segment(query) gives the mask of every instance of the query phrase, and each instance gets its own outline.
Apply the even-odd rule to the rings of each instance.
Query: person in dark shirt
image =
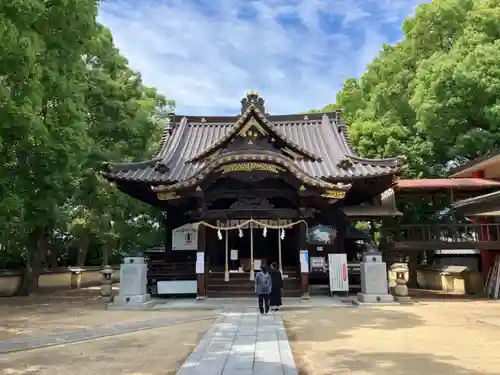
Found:
[[[270,296],[270,301],[271,311],[278,311],[282,304],[282,294],[283,284],[282,275],[276,263],[272,263],[270,272],[272,283],[271,291]]]

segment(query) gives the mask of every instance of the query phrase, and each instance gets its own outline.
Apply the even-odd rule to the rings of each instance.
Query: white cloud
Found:
[[[112,31],[116,43],[133,68],[141,72],[146,84],[157,87],[162,93],[177,101],[177,112],[184,114],[235,114],[239,112],[239,101],[247,90],[258,90],[266,100],[268,113],[292,113],[320,107],[335,101],[335,95],[346,78],[359,75],[381,48],[381,44],[395,38],[387,30],[393,31],[421,0],[127,0],[107,0],[102,3],[99,20]]]

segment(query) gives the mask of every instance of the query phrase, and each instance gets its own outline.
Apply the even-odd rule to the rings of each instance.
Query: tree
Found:
[[[77,263],[84,264],[89,245],[96,246],[104,263],[123,245],[142,244],[158,240],[158,236],[145,234],[144,225],[155,224],[158,212],[122,194],[97,176],[96,171],[104,160],[126,161],[146,157],[152,144],[159,139],[161,125],[172,102],[167,100],[154,89],[143,86],[140,75],[129,68],[126,60],[114,46],[110,32],[96,21],[98,0],[63,0],[51,2],[32,0],[14,0],[2,5],[0,16],[0,39],[2,46],[0,53],[0,159],[2,167],[0,178],[0,191],[2,202],[0,209],[0,255],[5,265],[24,259],[24,275],[19,294],[29,294],[37,289],[39,275],[45,262],[56,265],[59,257],[77,248],[80,258]]]
[[[3,64],[1,74],[6,87],[4,100],[6,117],[2,118],[2,139],[10,174],[17,176],[10,182],[17,192],[22,193],[22,207],[18,207],[17,222],[13,227],[20,247],[24,248],[26,265],[20,293],[27,294],[36,288],[42,261],[47,251],[49,234],[56,220],[58,207],[67,199],[74,182],[73,173],[77,172],[87,145],[84,96],[80,89],[83,70],[82,57],[94,30],[97,11],[97,1],[66,0],[57,2],[19,1],[4,4],[2,17],[3,29],[7,36],[8,48],[22,50],[11,57],[3,51],[2,55],[10,58],[9,64]],[[11,223],[12,213],[8,212],[8,219]]]
[[[435,0],[418,6],[414,16],[405,21],[403,27],[404,39],[392,46],[385,45],[360,79],[348,79],[337,96],[337,101],[350,125],[349,130],[354,146],[360,154],[369,157],[407,156],[409,167],[407,175],[413,177],[445,175],[451,162],[463,162],[500,146],[498,93],[499,89],[499,71],[497,62],[499,55],[500,6],[498,0],[475,1],[471,0]]]
[[[481,155],[500,146],[500,102],[497,97],[500,90],[500,68],[498,64],[500,56],[500,6],[498,1],[484,1],[475,3],[469,11],[460,31],[448,50],[437,52],[421,63],[418,68],[414,82],[414,91],[410,103],[416,114],[417,128],[426,134],[433,142],[441,147],[441,162],[456,159],[463,162]]]

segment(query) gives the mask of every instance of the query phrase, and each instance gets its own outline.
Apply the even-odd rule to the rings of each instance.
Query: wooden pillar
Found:
[[[198,262],[199,259],[196,260],[197,288],[197,300],[204,300],[206,296],[206,275],[207,271],[206,250],[206,228],[204,225],[200,225],[198,235],[198,253],[203,253],[203,263]]]
[[[494,263],[496,253],[493,251],[489,251],[484,249],[480,249],[482,275],[485,282],[486,282],[490,270]],[[487,226],[480,227],[478,235],[482,237],[482,239],[486,241],[490,240],[490,234]],[[472,172],[472,178],[484,178],[485,176],[484,170],[480,170],[478,171]],[[477,217],[476,224],[489,224],[489,217]]]
[[[188,222],[187,218],[175,207],[169,207],[166,212],[166,218],[164,223],[165,237],[165,261],[171,261],[173,257],[172,242],[172,231],[182,225]]]
[[[308,272],[301,272],[304,270],[300,269],[301,279],[301,299],[309,299],[309,283]],[[307,226],[302,222],[299,227],[299,255],[301,250],[307,250]],[[299,257],[299,264],[300,262],[300,255]]]

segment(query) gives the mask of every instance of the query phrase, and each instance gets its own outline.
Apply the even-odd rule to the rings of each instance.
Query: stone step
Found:
[[[256,297],[254,290],[249,291],[231,290],[212,290],[208,289],[206,293],[207,297],[216,298],[223,298],[244,297]],[[281,297],[300,297],[301,294],[299,289],[292,290],[284,290]]]

